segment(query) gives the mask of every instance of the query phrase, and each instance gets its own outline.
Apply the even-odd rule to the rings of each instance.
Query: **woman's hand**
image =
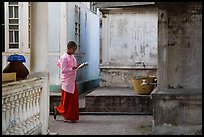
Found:
[[[81,68],[88,65],[87,63],[81,63],[84,65],[79,68]],[[77,67],[73,67],[72,66],[73,70],[78,68],[81,64],[78,64]]]
[[[73,70],[78,68],[76,67],[72,67]]]
[[[78,68],[80,65],[81,64],[77,64],[77,66],[76,67],[72,67],[73,69],[73,70]]]

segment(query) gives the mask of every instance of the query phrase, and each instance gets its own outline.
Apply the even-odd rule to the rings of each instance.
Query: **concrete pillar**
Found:
[[[43,87],[42,92],[40,96],[40,106],[41,104],[40,111],[40,119],[42,126],[42,134],[46,135],[47,133],[48,135],[49,117],[49,90],[49,84],[48,61],[48,11],[48,3],[46,2],[31,2],[31,42],[30,59],[31,57],[30,63],[30,67],[31,77],[39,77],[43,79]]]
[[[153,105],[153,116],[152,135],[202,135],[202,86],[200,86],[199,82],[202,81],[200,75],[200,58],[201,53],[199,49],[203,46],[200,45],[202,42],[200,30],[202,21],[202,7],[201,3],[180,3],[180,5],[171,2],[169,3],[159,3],[155,6],[158,7],[159,12],[158,17],[159,17],[158,24],[158,86],[158,90],[155,90],[155,92],[151,93]],[[175,30],[182,30],[182,34],[175,33],[174,34]],[[194,66],[195,64],[196,61],[196,67]],[[196,19],[194,18],[196,15]]]
[[[158,71],[158,78],[157,82],[158,86],[158,90],[162,91],[163,89],[167,89],[167,85],[168,79],[167,80],[168,57],[168,28],[168,18],[167,11],[163,10],[159,10],[158,19]]]
[[[38,72],[48,72],[48,3],[46,2],[32,2],[31,5],[31,45],[31,52],[30,69],[31,73]]]

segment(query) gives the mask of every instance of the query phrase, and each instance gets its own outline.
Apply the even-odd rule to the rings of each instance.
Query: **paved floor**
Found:
[[[152,126],[152,116],[148,115],[80,115],[80,120],[76,122],[78,123],[64,123],[63,118],[62,116],[57,117],[57,120],[54,120],[52,114],[50,117],[49,130],[50,134],[67,135],[149,135],[151,134]]]
[[[120,115],[116,114],[112,115],[103,115],[99,114],[95,115],[93,113],[91,114],[81,113],[79,117],[80,118],[78,122],[76,123],[64,123],[63,118],[64,117],[58,116],[56,121],[53,119],[53,115],[50,115],[49,120],[49,131],[50,135],[56,135],[54,134],[63,135],[150,135],[152,130],[152,115]],[[84,108],[85,106],[85,95],[91,91],[88,92],[79,96],[79,108]]]

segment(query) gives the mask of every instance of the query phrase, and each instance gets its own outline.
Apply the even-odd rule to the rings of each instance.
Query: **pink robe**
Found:
[[[63,54],[60,58],[57,63],[57,66],[60,68],[61,72],[61,81],[62,89],[65,91],[73,94],[75,89],[76,73],[77,70],[72,68],[73,67],[77,67],[77,62],[74,56],[75,55],[70,55],[66,53],[64,54]]]

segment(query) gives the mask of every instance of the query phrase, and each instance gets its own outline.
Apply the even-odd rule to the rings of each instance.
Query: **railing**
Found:
[[[40,100],[42,93],[41,95],[43,88],[43,79],[39,78],[32,78],[30,79],[22,80],[13,82],[3,83],[2,84],[2,134],[5,135],[17,135],[36,134],[40,134],[42,131],[42,123],[40,119],[40,106],[41,108]]]

